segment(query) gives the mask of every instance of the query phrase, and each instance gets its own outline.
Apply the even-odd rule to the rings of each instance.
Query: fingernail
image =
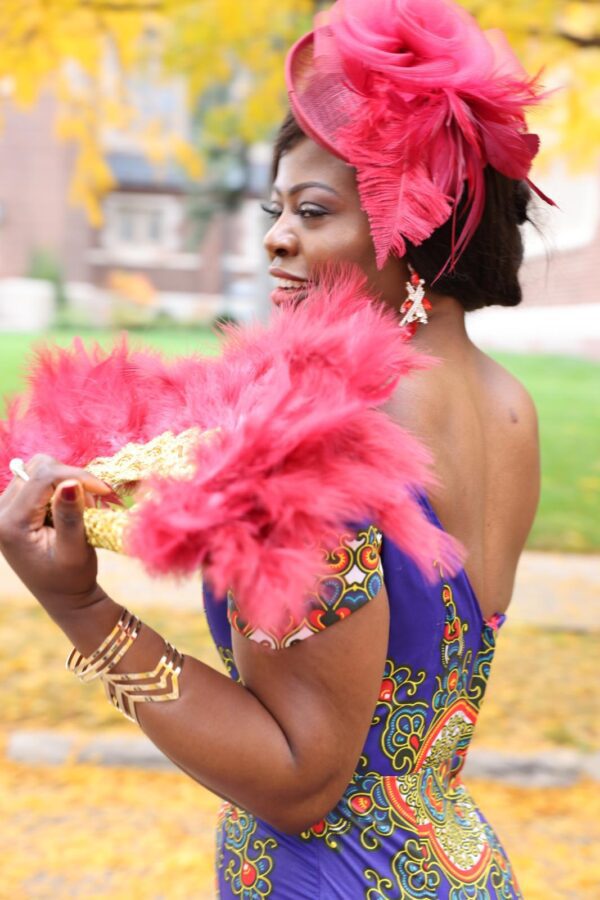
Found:
[[[122,505],[122,501],[118,494],[111,489],[110,494],[102,495],[102,499],[110,503]]]
[[[78,490],[77,485],[65,485],[61,490],[61,499],[68,502],[74,502],[77,498],[78,494]]]

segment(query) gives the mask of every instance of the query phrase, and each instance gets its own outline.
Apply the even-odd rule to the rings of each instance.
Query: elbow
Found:
[[[309,830],[315,825],[323,820],[335,807],[343,795],[343,790],[338,784],[316,793],[304,791],[303,795],[287,798],[285,802],[275,804],[272,813],[264,819],[271,827],[288,836],[297,836]]]
[[[324,814],[321,816],[307,817],[299,816],[292,811],[272,817],[264,821],[272,828],[278,832],[291,837],[297,837],[308,831],[321,820],[325,818]]]
[[[288,817],[275,823],[268,823],[279,832],[287,836],[293,837],[297,837],[309,831],[325,817],[323,815],[321,818],[303,819],[296,817]]]

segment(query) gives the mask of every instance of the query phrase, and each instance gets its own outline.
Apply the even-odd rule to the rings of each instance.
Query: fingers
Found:
[[[17,476],[13,481],[10,488],[12,493],[19,492],[19,500],[30,507],[37,508],[44,506],[49,502],[58,484],[63,481],[75,479],[90,493],[102,496],[110,495],[113,491],[109,486],[82,468],[65,465],[46,455],[36,455],[24,467],[30,479],[25,482]]]
[[[48,455],[36,455],[25,464],[25,473],[28,477],[27,481],[16,475],[0,499],[0,514],[8,531],[36,531],[45,524],[48,506],[55,492],[57,485],[66,480],[71,481],[76,480],[87,493],[110,498],[114,495],[110,487],[83,469],[63,464]]]
[[[63,464],[49,456],[37,455],[26,465],[26,470],[30,476],[30,481],[37,481],[41,483],[49,480],[55,486],[61,481],[69,479],[77,479],[85,489],[92,493],[102,495],[109,494],[112,489],[104,482],[82,468]]]
[[[52,500],[52,514],[54,527],[56,534],[56,554],[58,560],[70,561],[80,559],[82,552],[88,550],[83,519],[83,512],[85,505],[85,497],[84,492],[79,481],[75,479],[66,479],[58,484]]]

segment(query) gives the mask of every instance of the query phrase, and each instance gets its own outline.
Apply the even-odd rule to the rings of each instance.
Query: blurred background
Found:
[[[67,345],[75,335],[109,346],[118,331],[173,355],[195,351],[217,354],[219,322],[267,318],[269,286],[261,243],[266,224],[258,203],[269,190],[270,140],[286,109],[282,67],[286,50],[324,4],[304,0],[0,0],[0,404],[24,389],[28,354],[41,340]],[[472,755],[473,789],[511,851],[526,897],[600,897],[599,835],[600,705],[597,697],[600,615],[600,146],[600,4],[594,0],[463,0],[484,26],[504,29],[531,75],[541,70],[549,100],[529,123],[542,136],[544,149],[532,177],[559,205],[554,211],[539,204],[527,232],[521,308],[484,310],[468,316],[471,336],[525,382],[539,407],[544,485],[540,510],[519,574],[515,595]],[[164,766],[98,695],[83,692],[61,672],[65,644],[5,566],[0,563],[0,737],[3,752],[0,774],[0,897],[212,897],[214,798]],[[131,562],[101,555],[101,579],[111,594],[133,606],[181,647],[216,664],[202,619],[200,585],[150,582]]]

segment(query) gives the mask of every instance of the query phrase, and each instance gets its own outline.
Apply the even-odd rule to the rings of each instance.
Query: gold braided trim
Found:
[[[195,469],[194,456],[193,452],[201,442],[209,442],[220,430],[214,429],[204,432],[197,428],[191,428],[176,435],[169,431],[163,433],[146,443],[129,443],[111,457],[103,457],[97,458],[87,465],[86,469],[95,476],[111,485],[117,493],[126,492],[133,486],[153,475],[185,479],[193,476]]]
[[[128,510],[103,508],[85,508],[83,516],[84,526],[88,542],[93,547],[105,549],[120,553],[124,553],[124,537],[125,531],[130,521],[130,516]]]
[[[90,656],[86,657],[73,648],[67,659],[66,664],[67,669],[77,676],[82,682],[87,683],[104,676],[114,668],[127,652],[137,637],[142,624],[139,619],[125,609],[111,632],[98,648]]]
[[[180,695],[179,677],[182,670],[184,658],[171,644],[165,641],[165,650],[155,669],[151,672],[135,673],[105,674],[102,679],[107,696],[116,708],[127,718],[132,721],[138,722],[137,704],[150,702],[155,703],[176,700]]]
[[[202,443],[212,441],[220,431],[219,427],[203,432],[195,427],[175,435],[171,432],[165,432],[146,444],[129,443],[113,456],[97,458],[85,467],[88,471],[110,485],[117,493],[124,495],[131,491],[135,486],[154,475],[185,480],[192,477],[195,471],[194,450]],[[86,535],[90,545],[120,553],[124,553],[124,536],[130,521],[128,509],[86,508],[83,516]]]

